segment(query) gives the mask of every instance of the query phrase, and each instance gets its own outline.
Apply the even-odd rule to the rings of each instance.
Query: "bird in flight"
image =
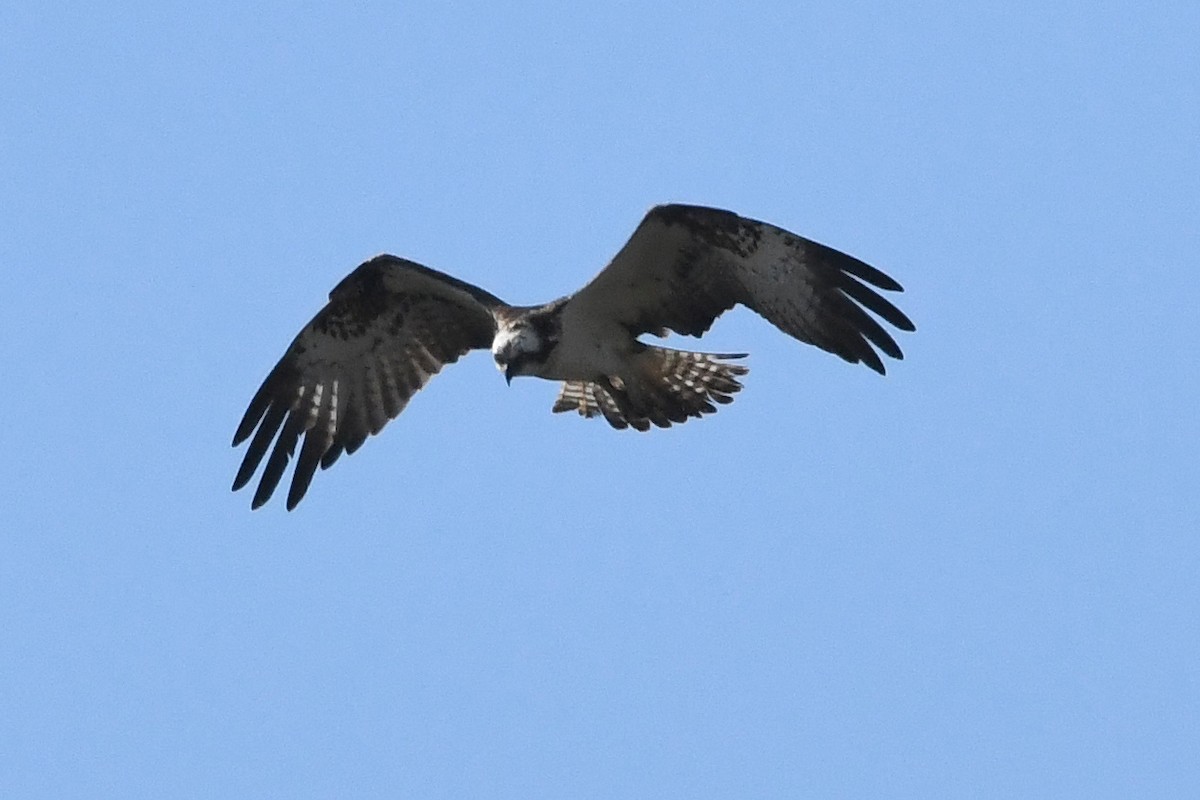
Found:
[[[670,349],[639,341],[640,334],[702,336],[720,314],[741,303],[792,337],[884,374],[880,353],[901,360],[902,351],[879,319],[902,331],[916,330],[909,318],[875,290],[903,291],[894,279],[858,259],[775,226],[715,208],[667,204],[651,210],[610,264],[578,292],[542,305],[514,307],[478,287],[403,258],[383,254],[361,264],[331,291],[329,303],[304,327],[254,395],[233,437],[234,446],[251,439],[232,488],[246,486],[270,451],[251,504],[257,509],[271,497],[299,445],[287,499],[289,511],[303,498],[319,465],[323,470],[379,432],[440,369],[472,350],[488,348],[504,377],[533,376],[563,383],[552,410],[602,418],[615,429],[664,427],[713,412],[743,387],[738,378],[749,370],[735,361],[746,354],[711,354]]]

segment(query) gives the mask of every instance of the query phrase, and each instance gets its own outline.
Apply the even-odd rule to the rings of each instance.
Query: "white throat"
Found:
[[[501,354],[528,353],[537,351],[540,347],[540,342],[535,332],[528,326],[511,327],[504,325],[499,328],[494,338],[492,346],[492,353],[494,357]]]

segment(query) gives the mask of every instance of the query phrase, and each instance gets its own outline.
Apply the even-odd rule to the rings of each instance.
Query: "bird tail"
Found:
[[[736,378],[749,372],[745,366],[727,363],[727,360],[744,358],[746,354],[713,354],[682,351],[659,347],[649,346],[632,358],[630,374],[609,376],[593,382],[565,381],[552,411],[556,412],[575,411],[587,418],[602,416],[615,428],[624,429],[631,426],[640,431],[647,431],[651,424],[664,428],[717,410],[716,405],[728,404],[743,386]]]

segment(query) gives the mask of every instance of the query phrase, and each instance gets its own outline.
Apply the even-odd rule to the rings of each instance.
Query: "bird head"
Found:
[[[498,326],[492,345],[492,353],[498,368],[502,371],[510,384],[513,377],[525,375],[532,376],[541,376],[543,368],[558,343],[561,333],[561,313],[570,298],[562,298],[542,306],[510,308],[498,318]]]
[[[511,326],[504,326],[498,331],[493,343],[492,352],[497,367],[504,375],[507,383],[511,384],[512,377],[535,374],[537,368],[545,359],[545,343],[533,326],[519,323]]]

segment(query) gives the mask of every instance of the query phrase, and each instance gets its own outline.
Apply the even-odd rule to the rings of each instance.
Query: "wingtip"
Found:
[[[256,510],[266,504],[272,496],[274,489],[273,483],[268,489],[264,484],[264,481],[260,481],[260,483],[251,502],[251,509]]]
[[[238,491],[247,485],[253,476],[257,465],[257,461],[253,464],[248,463],[248,459],[244,459],[236,474],[232,484],[231,491]]]
[[[286,499],[286,510],[289,512],[293,511],[306,494],[307,490],[307,486],[298,486],[294,480]]]
[[[886,364],[881,358],[877,364],[869,362],[863,362],[869,367],[880,375],[886,377],[887,373]],[[905,361],[903,352],[897,348],[895,352],[886,354],[895,361]]]

